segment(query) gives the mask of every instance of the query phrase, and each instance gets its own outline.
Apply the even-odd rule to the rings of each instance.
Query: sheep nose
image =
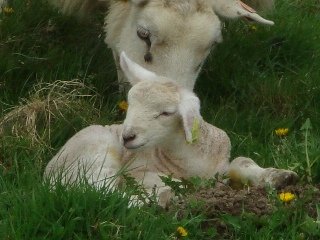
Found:
[[[131,134],[123,134],[122,136],[124,144],[125,144],[132,141],[136,138],[136,135],[133,133],[129,133]]]

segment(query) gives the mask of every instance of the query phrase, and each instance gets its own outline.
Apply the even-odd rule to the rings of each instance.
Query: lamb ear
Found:
[[[263,24],[270,25],[274,25],[274,22],[263,18],[259,15],[258,15],[254,9],[245,4],[239,0],[211,0],[213,9],[216,13],[217,14],[223,17],[230,18],[237,18],[244,17],[256,22]]]
[[[137,83],[141,81],[155,81],[158,77],[155,73],[148,70],[144,68],[138,64],[134,62],[129,58],[126,56],[125,52],[121,52],[120,57],[120,64],[121,68],[124,73],[125,76],[131,84],[131,85],[135,85]]]
[[[186,141],[189,143],[193,143],[198,140],[199,134],[200,122],[202,118],[200,114],[200,101],[199,99],[194,93],[187,90],[182,90],[180,91],[181,101],[179,105],[179,112],[182,118],[182,121],[185,134]]]

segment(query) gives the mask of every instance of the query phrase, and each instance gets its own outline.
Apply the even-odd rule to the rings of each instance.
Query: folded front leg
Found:
[[[288,185],[295,184],[298,180],[298,175],[294,172],[289,170],[272,168],[263,168],[257,165],[252,159],[244,157],[238,157],[231,162],[228,173],[230,178],[231,185],[236,186],[236,187],[240,185],[247,184],[254,186],[264,186],[268,185],[277,189],[280,189]]]
[[[112,188],[117,186],[119,180],[118,177],[118,172],[121,168],[122,147],[119,141],[119,137],[116,133],[116,128],[120,128],[120,126],[113,125],[109,126],[92,125],[83,129],[70,138],[67,142],[51,160],[46,167],[44,175],[44,178],[50,180],[50,183],[54,185],[57,181],[66,184],[78,184],[85,181],[97,188],[105,186]]]
[[[171,188],[171,187],[165,185],[165,183],[161,180],[161,176],[165,176],[166,175],[160,173],[149,171],[147,171],[138,177],[134,176],[136,178],[137,182],[143,185],[147,192],[150,197],[153,194],[155,194],[158,205],[165,208],[169,202],[172,197],[174,197],[174,193]],[[180,180],[174,179],[172,180],[176,181]]]

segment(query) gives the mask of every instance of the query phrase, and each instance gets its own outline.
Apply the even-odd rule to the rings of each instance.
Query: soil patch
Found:
[[[209,219],[203,225],[204,228],[215,227],[221,236],[225,235],[227,232],[227,226],[221,219],[222,215],[242,216],[245,214],[249,214],[258,218],[266,216],[282,208],[286,208],[291,211],[300,210],[304,210],[310,217],[317,218],[317,212],[316,205],[320,203],[320,184],[316,185],[298,185],[288,186],[283,189],[277,191],[259,187],[246,187],[239,190],[233,189],[227,185],[219,185],[212,188],[203,188],[196,191],[191,194],[188,194],[180,200],[173,201],[168,208],[169,211],[175,211],[180,219],[192,214],[193,216],[201,214],[205,216],[205,219]],[[282,202],[279,198],[279,194],[282,192],[289,192],[295,194],[295,199],[289,202]]]

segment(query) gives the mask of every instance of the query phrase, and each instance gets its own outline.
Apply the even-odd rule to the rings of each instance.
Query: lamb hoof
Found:
[[[289,170],[279,169],[272,168],[268,168],[263,176],[263,180],[264,184],[268,184],[273,187],[277,189],[281,189],[289,185],[293,185],[296,184],[299,179],[298,175],[294,172]]]
[[[167,188],[163,190],[159,193],[158,198],[158,205],[165,209],[167,208],[169,203],[171,202],[169,201],[175,197],[175,196],[172,190],[170,189],[172,188]]]

